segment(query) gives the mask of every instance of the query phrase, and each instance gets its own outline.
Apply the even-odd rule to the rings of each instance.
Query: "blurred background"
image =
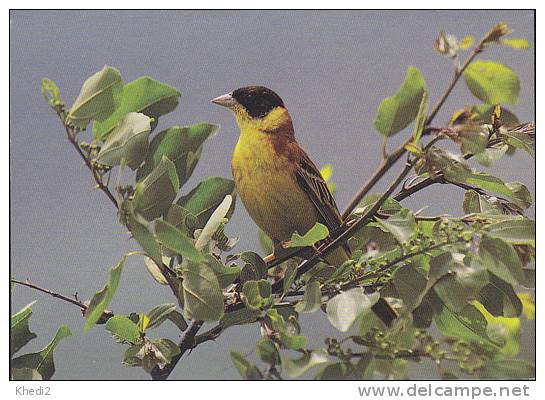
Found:
[[[292,116],[298,140],[319,167],[331,162],[339,207],[343,208],[381,160],[382,137],[374,130],[372,123],[381,100],[395,93],[403,81],[408,64],[420,68],[427,82],[432,106],[452,79],[452,61],[437,54],[432,44],[441,29],[460,38],[469,33],[478,39],[500,20],[516,31],[512,36],[528,38],[533,49],[523,52],[500,46],[489,47],[479,59],[500,61],[514,69],[522,80],[519,103],[508,107],[523,121],[534,121],[534,11],[101,11],[10,11],[10,87],[11,275],[68,295],[76,293],[82,301],[89,298],[106,283],[109,269],[118,262],[124,253],[138,248],[117,220],[116,212],[102,192],[94,190],[91,175],[67,140],[61,125],[40,94],[41,78],[47,77],[57,82],[67,106],[71,105],[85,79],[107,64],[119,69],[126,83],[144,74],[178,88],[182,94],[178,109],[160,119],[158,129],[206,121],[222,125],[219,133],[207,143],[194,175],[182,190],[184,194],[206,176],[230,177],[230,158],[239,132],[229,111],[209,103],[212,98],[246,84],[266,85],[281,95]],[[75,335],[61,343],[55,353],[56,379],[149,379],[143,369],[121,367],[125,346],[116,344],[102,327],[95,327],[89,334],[83,335],[83,318],[76,307],[30,289],[16,286],[11,298],[12,313],[36,299],[30,329],[39,335],[23,350],[38,351],[49,341],[60,324],[68,324]],[[231,363],[228,350],[236,350],[254,359],[253,346],[260,335],[258,326],[230,328],[217,340],[198,347],[181,361],[171,379],[239,379],[239,374]],[[131,257],[125,267],[118,292],[109,308],[117,313],[144,312],[156,305],[173,301],[168,288],[157,285],[148,274],[141,258]],[[415,210],[427,205],[426,215],[442,214],[461,215],[463,191],[436,185],[404,201],[404,205]],[[535,196],[535,170],[533,160],[520,150],[512,157],[506,157],[489,171],[506,181],[522,181]],[[239,202],[226,232],[241,239],[234,251],[259,250],[255,226]],[[461,80],[433,124],[443,127],[453,110],[478,103]],[[323,314],[315,313],[301,317],[302,330],[316,340],[334,331]],[[534,360],[534,324],[523,323],[522,356]],[[435,366],[425,363],[410,368],[411,378],[434,378]],[[177,331],[167,322],[155,334],[176,339]],[[397,166],[374,190],[382,190],[402,167]],[[400,133],[389,142],[393,149],[407,134]],[[91,141],[89,133],[81,139]]]

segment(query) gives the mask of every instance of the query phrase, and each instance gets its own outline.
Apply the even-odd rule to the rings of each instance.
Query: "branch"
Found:
[[[75,305],[79,307],[83,310],[85,310],[89,307],[83,303],[79,301],[64,295],[45,288],[39,286],[30,282],[29,280],[23,281],[11,278],[10,281],[15,284],[28,287],[42,292],[50,295],[54,297],[70,303]]]
[[[402,182],[413,167],[413,162],[407,161],[404,168],[398,176],[372,207],[354,223],[346,229],[338,236],[318,250],[314,255],[301,263],[297,266],[296,278],[298,278],[309,270],[322,259],[344,243],[356,232],[372,219],[376,214],[380,208],[401,182]],[[273,284],[273,293],[278,293],[282,291],[284,279],[282,279]]]
[[[387,271],[391,268],[400,263],[416,256],[427,253],[434,250],[438,249],[444,246],[451,245],[462,241],[457,239],[456,241],[447,241],[430,246],[401,256],[396,259],[391,261],[377,269],[365,275],[349,281],[342,285],[339,289],[334,291],[333,293],[344,291],[357,286],[360,282],[368,279],[377,278]]]
[[[151,371],[151,375],[153,380],[166,380],[174,369],[186,351],[190,350],[196,346],[195,336],[203,325],[204,321],[192,321],[191,323],[184,333],[180,342],[179,346],[180,350],[179,354],[172,358],[171,362],[162,368],[156,367]]]
[[[342,215],[344,221],[357,206],[363,198],[376,184],[390,168],[394,164],[398,161],[401,156],[406,152],[405,146],[413,140],[412,136],[397,148],[386,158],[382,162],[367,181],[349,203]],[[447,99],[465,70],[479,53],[481,53],[483,48],[483,43],[487,35],[486,35],[473,50],[461,67],[455,69],[453,78],[444,93],[433,108],[426,120],[425,124],[424,134],[434,129],[429,127]]]
[[[83,160],[86,166],[91,172],[96,183],[96,187],[103,191],[112,203],[118,210],[119,207],[117,201],[107,185],[105,185],[101,178],[101,177],[93,166],[90,158],[84,153],[79,144],[77,140],[77,131],[76,131],[66,123],[66,114],[64,110],[60,108],[54,108],[64,127],[69,141],[71,143]]]

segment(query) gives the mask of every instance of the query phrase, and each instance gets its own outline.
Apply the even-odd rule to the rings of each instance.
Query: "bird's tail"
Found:
[[[392,323],[398,316],[397,312],[393,309],[385,299],[381,297],[371,308],[377,316],[386,326],[390,326]],[[346,246],[338,248],[326,257],[326,261],[331,265],[339,267],[347,260],[350,258],[350,249]]]

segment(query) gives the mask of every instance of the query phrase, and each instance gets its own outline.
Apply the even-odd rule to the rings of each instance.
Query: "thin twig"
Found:
[[[73,304],[77,306],[83,310],[87,310],[88,306],[81,302],[72,298],[51,290],[42,287],[32,283],[29,280],[23,281],[11,278],[11,282],[19,285],[28,287],[42,292],[69,303]]]
[[[119,207],[114,195],[112,193],[107,185],[105,185],[100,176],[96,170],[93,166],[89,157],[84,153],[79,144],[77,140],[77,136],[73,130],[66,122],[66,117],[65,112],[57,108],[54,108],[63,125],[67,134],[68,139],[83,160],[86,166],[91,172],[94,179],[96,183],[96,187],[103,191],[107,196],[115,207],[118,209]]]

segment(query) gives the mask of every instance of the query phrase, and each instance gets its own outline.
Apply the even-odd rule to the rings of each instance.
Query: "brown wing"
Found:
[[[331,231],[340,226],[342,220],[337,206],[334,199],[318,169],[310,159],[307,154],[300,150],[299,155],[298,165],[295,172],[297,182],[309,197],[317,212],[321,218],[320,222],[325,224],[328,228]]]

